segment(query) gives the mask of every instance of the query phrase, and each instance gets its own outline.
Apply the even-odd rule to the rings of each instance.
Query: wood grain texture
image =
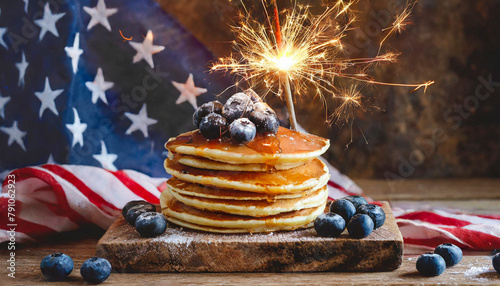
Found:
[[[108,230],[97,245],[96,254],[109,260],[115,270],[129,272],[285,272],[324,271],[390,271],[398,268],[401,264],[403,251],[403,241],[389,206],[386,202],[383,207],[387,215],[386,223],[365,239],[354,239],[349,237],[346,230],[339,238],[324,238],[317,235],[314,229],[310,229],[266,234],[237,234],[233,235],[205,233],[184,229],[171,225],[164,234],[156,238],[143,238],[122,218],[118,219]]]

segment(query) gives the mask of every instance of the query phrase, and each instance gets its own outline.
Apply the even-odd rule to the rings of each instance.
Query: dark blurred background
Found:
[[[390,38],[385,50],[401,52],[398,63],[374,67],[370,72],[377,80],[398,83],[417,83],[434,80],[435,84],[429,87],[426,93],[421,90],[411,93],[411,89],[385,86],[368,87],[363,89],[366,112],[356,112],[355,119],[347,124],[329,125],[325,123],[325,115],[333,111],[333,105],[325,112],[320,100],[298,99],[296,106],[299,123],[311,133],[330,138],[332,145],[325,157],[336,167],[353,178],[381,178],[392,179],[403,178],[500,176],[500,16],[500,1],[481,0],[477,1],[453,0],[442,1],[420,0],[414,8],[410,18],[411,23],[402,34]],[[230,42],[235,38],[228,26],[237,22],[237,15],[242,6],[241,1],[211,0],[157,0],[162,6],[212,51],[216,57],[228,56],[232,51]],[[356,57],[376,56],[379,41],[385,36],[382,30],[393,22],[394,16],[405,7],[407,1],[374,0],[370,1],[359,1],[354,8],[360,17],[356,25],[357,29],[350,32],[346,40],[349,55]],[[245,1],[245,6],[258,14],[262,7],[261,0]],[[302,4],[311,4],[314,12],[321,12],[326,1],[297,1]],[[292,1],[277,1],[281,9],[292,7]],[[275,98],[271,103],[275,109],[283,109],[284,104]]]

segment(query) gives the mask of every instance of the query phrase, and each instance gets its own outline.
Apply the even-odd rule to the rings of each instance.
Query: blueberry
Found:
[[[65,254],[61,253],[55,253],[45,256],[42,261],[40,265],[41,271],[45,277],[49,280],[54,281],[61,281],[65,279],[72,271],[74,267],[73,261],[71,257]]]
[[[342,232],[344,231],[345,227],[345,222],[343,218],[339,215],[334,213],[328,213],[324,214],[321,214],[315,219],[314,223],[314,227],[316,231],[320,236],[327,237],[339,237]]]
[[[222,114],[222,110],[223,106],[219,101],[212,101],[202,105],[197,109],[193,115],[193,123],[198,129],[201,122],[201,121],[204,117],[211,113]]]
[[[242,92],[246,94],[246,95],[250,97],[250,98],[254,104],[262,101],[261,97],[254,91],[252,89],[248,89]]]
[[[250,113],[249,118],[256,126],[258,133],[271,133],[275,134],[278,132],[279,124],[279,120],[276,114],[267,104],[262,102],[259,102],[254,105],[255,109]]]
[[[253,140],[256,134],[256,129],[255,125],[251,121],[246,118],[241,118],[232,122],[229,128],[230,135],[232,139],[239,143],[247,143]]]
[[[236,93],[228,99],[223,107],[222,114],[226,119],[228,123],[230,123],[239,118],[246,117],[253,109],[253,103],[250,97],[244,93]]]
[[[138,216],[143,213],[148,212],[152,212],[156,211],[156,207],[152,204],[145,204],[143,205],[137,205],[130,208],[127,212],[126,217],[125,217],[127,222],[132,225],[135,225],[135,222]]]
[[[498,253],[493,256],[492,261],[493,266],[496,271],[496,272],[500,274],[500,253]]]
[[[126,214],[128,210],[132,207],[138,205],[149,204],[151,204],[143,200],[136,200],[134,201],[129,201],[122,209],[122,214],[124,218],[126,218]]]
[[[167,221],[163,214],[156,212],[146,212],[138,216],[135,223],[136,230],[138,231],[141,236],[146,237],[154,237],[164,233],[166,229],[167,225]]]
[[[384,211],[380,206],[373,204],[364,204],[366,205],[362,205],[357,208],[357,213],[369,215],[372,219],[374,223],[374,229],[376,229],[380,227],[384,224],[386,219],[386,215]]]
[[[437,276],[443,273],[446,268],[446,264],[444,260],[440,255],[433,253],[428,253],[421,255],[418,259],[416,263],[416,267],[419,273],[423,276],[429,277],[432,276]]]
[[[352,196],[343,197],[342,199],[345,199],[349,201],[354,205],[357,210],[359,206],[366,204],[368,204],[367,200],[364,197],[356,195],[352,195]]]
[[[227,123],[225,118],[221,115],[215,113],[211,113],[204,117],[201,122],[199,127],[201,133],[205,138],[212,139],[216,139],[221,137],[223,133],[227,130]]]
[[[110,276],[112,268],[108,260],[98,257],[92,257],[84,262],[80,270],[80,272],[85,281],[96,284],[104,281]]]
[[[338,199],[334,201],[333,201],[331,205],[330,206],[330,212],[332,212],[338,214],[343,217],[343,218],[347,224],[356,213],[356,209],[352,203],[350,201],[342,199]]]
[[[434,253],[438,254],[443,257],[444,261],[445,259],[446,266],[451,266],[455,265],[461,261],[463,256],[462,250],[457,246],[450,243],[445,243],[436,247]]]
[[[366,237],[373,231],[374,225],[373,221],[368,215],[364,214],[357,214],[352,217],[350,221],[347,225],[347,229],[349,233],[350,236],[354,238],[362,238]]]

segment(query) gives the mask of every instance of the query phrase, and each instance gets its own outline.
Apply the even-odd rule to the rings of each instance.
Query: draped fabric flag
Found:
[[[48,235],[76,229],[85,224],[94,224],[106,229],[120,214],[120,209],[130,200],[142,199],[155,203],[165,186],[163,162],[167,155],[163,145],[168,138],[193,129],[191,118],[194,109],[232,84],[231,78],[205,73],[214,57],[207,49],[152,0],[59,0],[55,1],[11,0],[0,2],[0,180],[5,178],[0,199],[0,242],[8,241],[13,234],[18,242],[42,239]],[[499,217],[477,216],[438,211],[395,212],[406,243],[433,247],[442,242],[451,242],[470,249],[487,249],[500,248]],[[362,192],[350,179],[330,166],[329,194],[332,199]]]

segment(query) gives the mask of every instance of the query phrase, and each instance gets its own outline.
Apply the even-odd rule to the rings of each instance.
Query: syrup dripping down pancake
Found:
[[[324,211],[326,202],[317,207],[284,213],[276,215],[257,218],[249,216],[242,216],[205,211],[190,207],[178,201],[168,192],[163,192],[160,198],[162,212],[170,222],[190,228],[195,229],[212,232],[239,232],[243,233],[264,232],[269,232],[283,230],[290,230],[309,227],[315,218]]]
[[[167,187],[172,190],[178,193],[190,196],[194,196],[203,198],[207,198],[227,200],[265,200],[271,202],[280,199],[290,199],[302,197],[324,186],[326,184],[320,184],[316,187],[302,192],[275,194],[269,194],[249,192],[209,187],[197,184],[186,182],[172,176],[167,182]]]
[[[305,161],[318,157],[328,149],[329,145],[329,140],[313,135],[301,133],[280,127],[276,135],[268,134],[259,134],[250,142],[246,144],[238,144],[228,137],[224,137],[220,139],[206,139],[198,130],[187,132],[169,140],[166,144],[166,148],[171,152],[188,155],[201,157],[217,161],[235,164],[265,164],[273,166],[277,164],[290,163],[294,164],[298,162]]]
[[[314,159],[301,166],[292,169],[272,172],[273,173],[261,172],[215,171],[192,168],[168,159],[165,162],[165,168],[168,173],[177,178],[192,183],[221,188],[260,193],[271,194],[276,194],[300,192],[316,187],[321,183],[326,184],[329,178],[328,169],[319,159]]]
[[[172,160],[176,161],[184,165],[196,168],[212,170],[235,171],[265,172],[268,172],[278,170],[284,170],[294,168],[306,163],[308,161],[298,161],[294,163],[278,163],[274,165],[270,165],[259,163],[237,164],[233,164],[207,159],[202,157],[169,152],[167,157]]]
[[[261,217],[270,216],[288,212],[317,207],[324,204],[328,196],[328,192],[326,186],[308,194],[304,197],[292,199],[282,199],[271,202],[263,200],[254,201],[230,200],[210,199],[184,195],[168,189],[164,192],[169,192],[169,195],[173,197],[182,203],[188,206],[193,207],[198,209],[244,216]]]

